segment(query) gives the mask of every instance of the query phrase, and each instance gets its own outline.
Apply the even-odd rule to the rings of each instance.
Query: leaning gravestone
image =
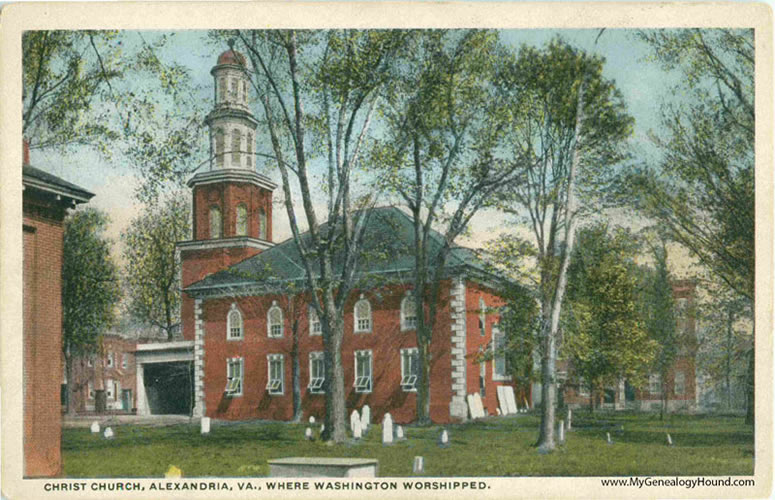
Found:
[[[483,418],[486,416],[483,405],[480,393],[476,392],[473,396],[474,404],[477,414],[477,418]]]
[[[361,414],[361,422],[363,425],[365,430],[370,426],[371,422],[371,414],[369,405],[365,405],[362,409]]]
[[[201,434],[209,434],[211,425],[211,422],[209,417],[203,417],[200,422],[200,430]]]
[[[96,421],[94,421],[91,425],[90,429],[92,433],[99,433],[100,431],[100,426],[98,422]]]
[[[504,386],[504,391],[506,396],[507,406],[509,413],[517,413],[517,409],[513,387],[509,386]]]
[[[356,426],[360,429],[360,419],[357,410],[353,410],[353,411],[350,416],[350,423],[351,433],[355,434]]]
[[[473,399],[473,395],[469,394],[467,395],[466,396],[466,400],[469,412],[470,417],[472,420],[477,418],[476,411],[476,410]]]
[[[382,426],[382,441],[383,445],[389,445],[393,443],[393,424],[391,415],[388,413],[386,413],[383,419]]]
[[[497,386],[497,397],[502,416],[503,415],[508,415],[509,411],[508,410],[508,406],[505,393],[505,386]]]

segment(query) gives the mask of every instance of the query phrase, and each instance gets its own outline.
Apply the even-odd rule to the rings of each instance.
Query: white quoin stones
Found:
[[[424,471],[424,458],[421,456],[416,456],[414,457],[413,468],[413,473],[416,474],[422,474]]]
[[[360,418],[358,413],[357,410],[353,410],[353,411],[350,416],[350,425],[351,431],[354,435],[356,428],[357,427],[360,431]]]
[[[96,421],[94,421],[91,425],[90,429],[92,433],[99,433],[100,431],[100,426],[98,422]]]
[[[448,432],[445,428],[441,433],[440,440],[440,444],[443,448],[449,445],[449,436]]]
[[[401,440],[405,439],[403,427],[401,425],[397,425],[399,426],[396,426],[396,438],[397,440]]]
[[[104,437],[107,439],[111,439],[114,437],[114,433],[111,427],[107,427],[104,432]]]
[[[308,440],[312,440],[313,435],[312,430],[310,427],[307,427],[305,431],[305,438]]]
[[[666,435],[667,439],[667,443],[669,446],[673,446],[673,442],[670,434],[668,432]]]
[[[563,420],[559,420],[558,425],[558,439],[560,443],[564,442],[565,440],[565,432],[564,434],[565,428],[564,422]]]
[[[361,414],[361,423],[364,425],[366,429],[370,426],[371,422],[371,413],[369,405],[365,405],[362,409]]]
[[[309,419],[309,423],[311,424],[315,424],[316,421],[314,416],[310,416]]]
[[[383,419],[382,426],[382,441],[383,445],[389,445],[393,443],[393,423],[391,415],[388,413],[386,413]]]
[[[201,434],[205,435],[210,433],[211,423],[211,419],[208,417],[203,417],[200,422],[200,430]]]

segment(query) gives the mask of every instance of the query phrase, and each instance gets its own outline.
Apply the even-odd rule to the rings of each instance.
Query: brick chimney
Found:
[[[30,152],[29,143],[27,139],[23,137],[23,165],[25,165],[26,166],[30,164]]]

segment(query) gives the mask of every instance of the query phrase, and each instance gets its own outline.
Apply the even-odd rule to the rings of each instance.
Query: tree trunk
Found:
[[[76,411],[74,401],[74,395],[76,392],[75,383],[73,375],[73,360],[71,355],[65,354],[65,366],[67,385],[66,383],[67,400],[66,411],[67,415],[75,415]]]
[[[725,370],[726,405],[728,411],[732,410],[731,391],[731,364],[732,350],[733,328],[734,314],[731,306],[730,305],[728,310],[727,327],[726,351]]]
[[[344,376],[341,349],[344,331],[344,324],[342,315],[331,315],[330,312],[334,310],[333,303],[333,297],[329,297],[326,304],[329,309],[330,325],[330,331],[327,336],[324,330],[326,383],[327,383],[326,400],[325,430],[323,439],[332,440],[336,443],[343,443],[347,439],[346,410],[345,399]]]
[[[299,358],[298,333],[298,321],[294,320],[292,335],[292,339],[293,341],[291,353],[292,369],[292,393],[293,415],[292,421],[297,423],[301,421],[302,416],[301,397],[300,365]]]
[[[748,354],[748,367],[746,381],[746,412],[745,423],[749,425],[754,425],[755,421],[755,350],[753,345]]]
[[[429,355],[429,347],[428,342],[418,341],[418,355],[420,363],[420,373],[418,379],[417,408],[417,424],[424,426],[431,424],[430,413],[430,373],[431,369]]]

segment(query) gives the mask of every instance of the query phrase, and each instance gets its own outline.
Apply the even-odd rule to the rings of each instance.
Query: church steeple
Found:
[[[210,130],[210,169],[255,169],[254,155],[255,133],[257,123],[250,110],[250,84],[245,57],[233,49],[233,41],[229,41],[230,48],[219,56],[216,64],[211,71],[214,81],[214,108],[207,116],[206,122]]]

